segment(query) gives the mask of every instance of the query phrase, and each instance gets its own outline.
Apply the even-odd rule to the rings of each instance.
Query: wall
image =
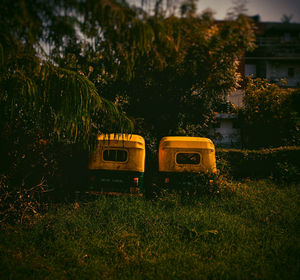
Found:
[[[271,80],[271,81],[275,80],[275,81],[279,80],[283,78],[286,78],[288,83],[287,86],[295,87],[300,80],[300,60],[295,62],[291,61],[292,62],[286,61],[268,61],[267,64],[267,76],[266,74],[267,79]],[[294,72],[293,76],[289,77],[288,68],[292,68]]]
[[[240,130],[236,128],[232,127],[235,119],[233,118],[221,118],[223,119],[218,118],[217,119],[219,123],[219,127],[211,128],[210,130],[210,134],[212,138],[214,143],[217,145],[229,147],[240,142]]]

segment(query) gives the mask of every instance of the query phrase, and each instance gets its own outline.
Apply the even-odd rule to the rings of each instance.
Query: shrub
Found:
[[[299,98],[299,90],[285,88],[270,82],[266,79],[256,79],[246,78],[245,95],[243,99],[244,106],[239,111],[239,119],[241,123],[242,131],[242,141],[245,147],[255,148],[270,147],[276,147],[284,145],[299,145],[299,124],[299,112],[295,105]]]
[[[86,163],[85,153],[75,145],[68,145],[61,143],[53,143],[43,138],[38,135],[22,133],[21,128],[13,134],[7,135],[0,135],[0,204],[0,222],[10,223],[21,222],[40,212],[46,206],[45,202],[49,200],[65,200],[69,193],[74,192],[74,188],[83,183],[85,173]]]
[[[216,155],[217,157],[218,164],[224,171],[224,168],[228,170],[228,174],[236,178],[241,178],[245,177],[256,178],[272,177],[279,180],[288,182],[293,181],[299,181],[300,177],[300,147],[290,146],[292,147],[284,147],[268,149],[254,150],[223,149],[217,149]]]

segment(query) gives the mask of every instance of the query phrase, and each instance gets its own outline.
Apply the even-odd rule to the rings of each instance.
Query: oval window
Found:
[[[103,151],[103,160],[106,161],[121,162],[125,162],[127,159],[127,151],[125,150],[109,149],[107,149]]]
[[[179,164],[195,164],[195,165],[200,163],[200,154],[198,153],[179,153],[177,154],[176,155],[176,163]]]

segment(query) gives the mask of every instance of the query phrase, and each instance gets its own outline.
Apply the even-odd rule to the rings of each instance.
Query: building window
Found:
[[[295,76],[295,69],[293,68],[288,68],[288,77],[291,78]]]
[[[290,42],[291,40],[291,34],[289,33],[284,33],[284,38],[283,36],[284,42]]]
[[[254,79],[256,76],[256,65],[254,64],[245,64],[245,76],[252,76]]]

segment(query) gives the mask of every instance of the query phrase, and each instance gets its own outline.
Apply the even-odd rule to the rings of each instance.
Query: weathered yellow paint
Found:
[[[98,143],[95,150],[92,154],[89,161],[89,169],[95,170],[99,169],[104,170],[110,170],[133,171],[144,172],[145,164],[145,143],[144,138],[138,135],[118,134],[111,134],[107,135],[98,135]],[[103,151],[106,149],[118,149],[127,151],[127,161],[123,162],[103,161]]]
[[[210,139],[206,138],[199,137],[173,136],[169,136],[161,139],[159,147],[159,171],[164,172],[193,172],[191,173],[203,172],[207,173],[209,172],[214,173],[217,171],[216,166],[215,152],[215,148],[213,143]],[[176,161],[176,155],[179,153],[196,153],[200,154],[200,164],[178,164]]]

